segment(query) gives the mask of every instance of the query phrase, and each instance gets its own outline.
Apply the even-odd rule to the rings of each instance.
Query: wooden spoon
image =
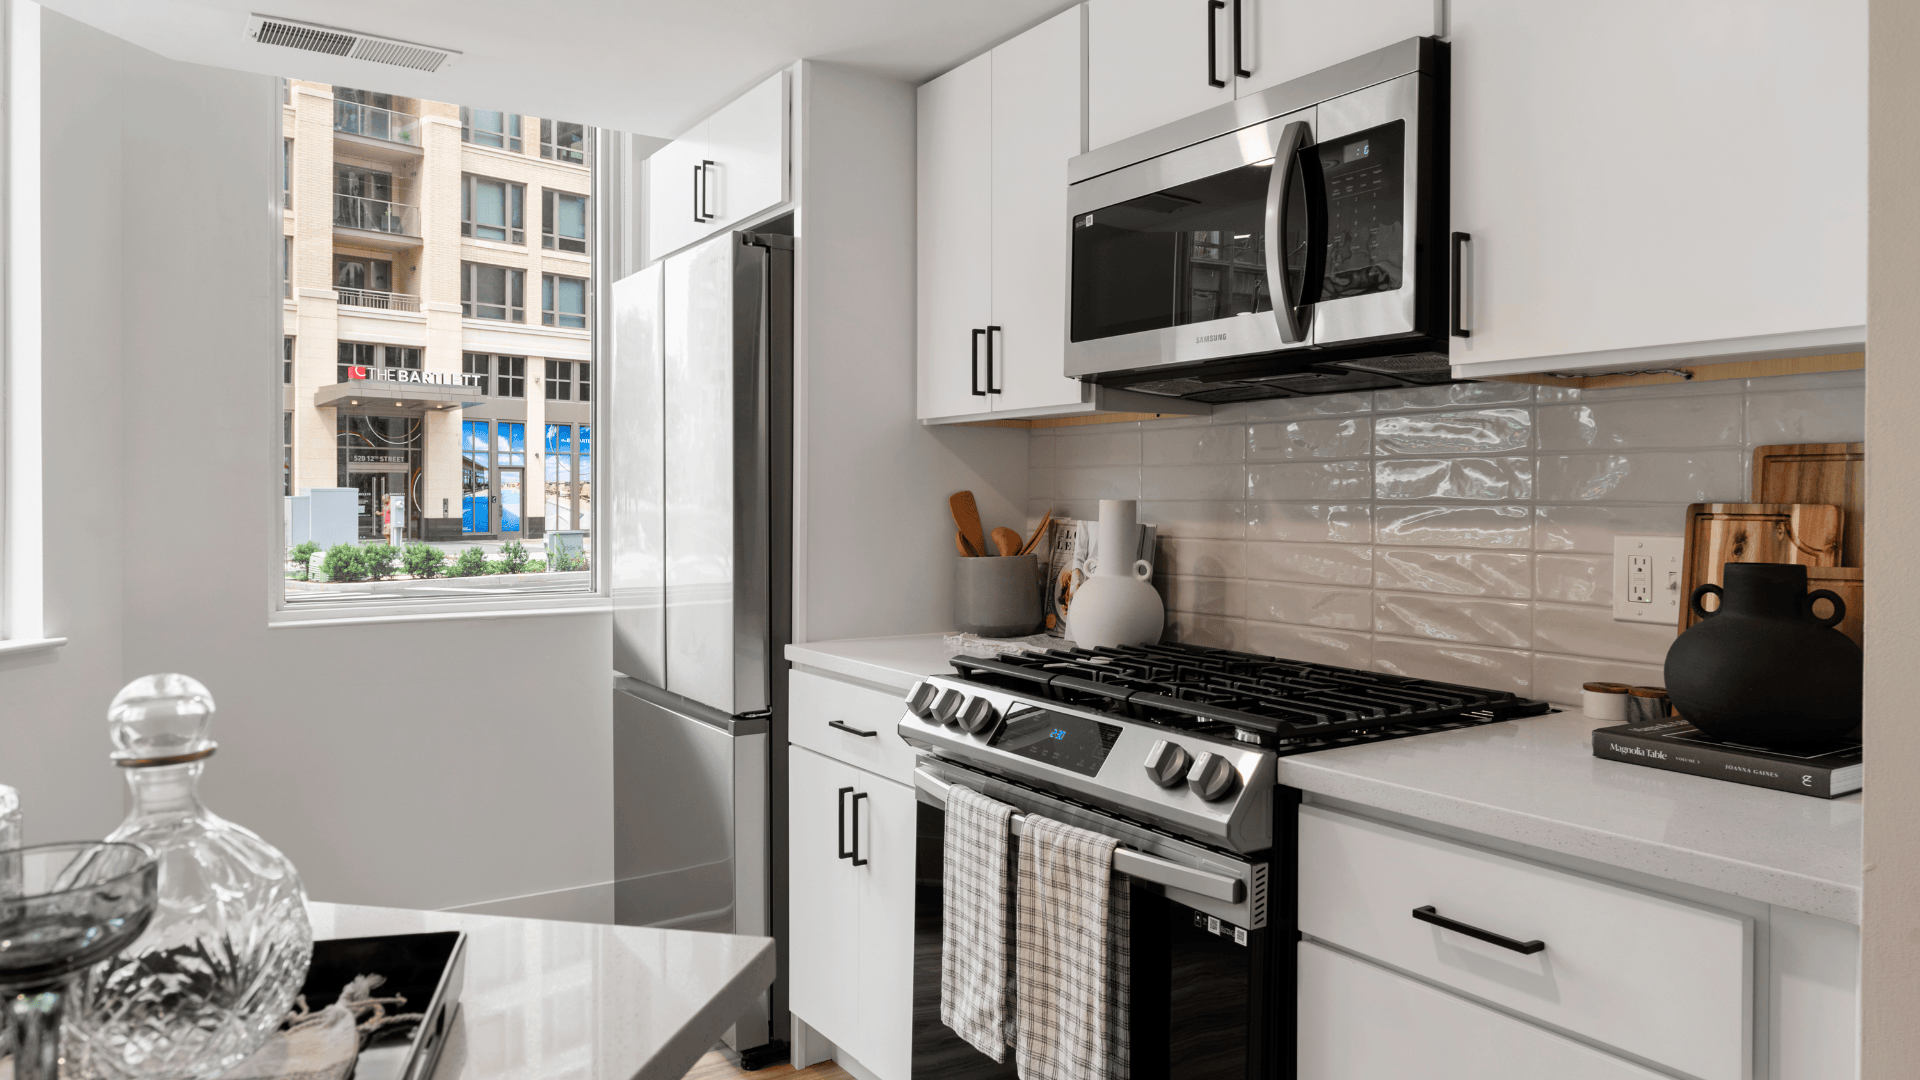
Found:
[[[1023,543],[1018,533],[1005,527],[995,527],[991,533],[991,538],[997,549],[1000,556],[1012,556],[1017,554]]]
[[[1042,538],[1046,535],[1051,519],[1051,510],[1049,510],[1031,538],[1019,550],[1016,554],[1025,555],[1031,553]]]
[[[961,533],[956,530],[955,539],[956,548],[962,556],[974,556],[977,554]]]
[[[957,493],[950,497],[950,507],[956,526],[975,554],[985,554],[990,550],[986,543],[975,498],[970,490]]]

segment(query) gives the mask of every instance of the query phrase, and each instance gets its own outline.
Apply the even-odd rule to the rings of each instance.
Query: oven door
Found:
[[[979,1080],[1015,1077],[1013,1050],[997,1065],[940,1023],[943,896],[944,794],[947,784],[962,783],[1029,814],[1038,814],[1113,836],[1142,857],[1131,879],[1129,1049],[1132,1076],[1190,1080],[1245,1080],[1277,1076],[1282,1045],[1283,973],[1292,970],[1277,963],[1274,950],[1292,947],[1291,936],[1267,927],[1268,864],[1264,853],[1251,859],[1202,847],[943,760],[923,755],[915,774],[918,796],[913,1003],[913,1077],[917,1080]],[[1147,879],[1148,874],[1179,881],[1183,872],[1196,874],[1184,882],[1215,896]],[[1220,889],[1223,880],[1241,887]]]

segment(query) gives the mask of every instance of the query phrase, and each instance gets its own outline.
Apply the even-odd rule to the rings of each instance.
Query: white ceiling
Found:
[[[571,120],[669,138],[767,75],[799,58],[840,62],[912,83],[923,81],[1071,5],[1070,0],[41,0],[45,6],[176,60]],[[250,12],[309,21],[463,52],[457,63],[433,74],[258,44],[244,36]]]

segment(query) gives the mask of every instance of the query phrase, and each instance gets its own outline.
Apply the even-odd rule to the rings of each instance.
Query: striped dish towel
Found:
[[[1014,808],[956,784],[947,793],[943,856],[943,917],[940,1020],[969,1044],[999,1064],[1004,1062],[1010,1041],[1009,996],[1011,992],[1010,823]]]
[[[1017,910],[1016,1068],[1022,1080],[1127,1080],[1129,1073],[1130,908],[1127,876],[1112,872],[1113,853],[1118,844],[1114,838],[1028,814],[1020,841]]]

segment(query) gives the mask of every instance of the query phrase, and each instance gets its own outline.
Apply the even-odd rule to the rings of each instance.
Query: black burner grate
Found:
[[[1033,697],[1091,708],[1198,734],[1264,745],[1284,755],[1543,714],[1551,706],[1505,692],[1185,644],[1054,650],[986,659],[956,657],[950,662],[963,678]]]

